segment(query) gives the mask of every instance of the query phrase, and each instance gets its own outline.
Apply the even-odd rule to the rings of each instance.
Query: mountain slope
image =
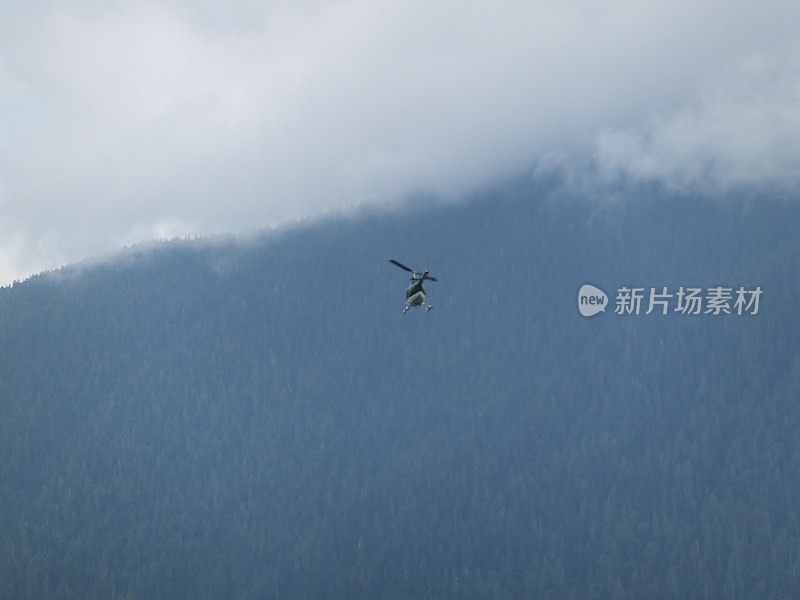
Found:
[[[173,242],[95,265],[35,277],[0,293],[0,593],[1,597],[426,598],[793,597],[799,593],[800,409],[800,365],[797,315],[800,207],[768,198],[714,202],[636,190],[625,204],[603,205],[517,184],[459,206],[329,221],[245,242]],[[576,309],[578,287],[589,281],[613,295],[618,287],[759,286],[764,290],[758,315],[601,315],[584,320]],[[428,255],[438,282],[427,285],[435,310],[400,315],[407,275],[387,262],[389,257],[420,266]]]

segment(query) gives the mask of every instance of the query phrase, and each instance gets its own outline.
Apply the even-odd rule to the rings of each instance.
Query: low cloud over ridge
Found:
[[[607,177],[620,176],[712,190],[740,184],[795,183],[800,140],[800,16],[793,3],[661,2],[644,5],[624,2],[476,3],[338,2],[297,4],[163,0],[131,3],[52,2],[7,4],[0,33],[0,283],[149,237],[230,231],[266,225],[361,202],[391,202],[418,191],[450,198],[533,167],[548,156],[561,156],[566,165],[591,163]]]

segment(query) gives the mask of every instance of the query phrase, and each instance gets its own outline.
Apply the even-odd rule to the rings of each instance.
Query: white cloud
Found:
[[[598,165],[607,179],[622,175],[639,180],[664,182],[670,187],[682,190],[697,190],[708,193],[723,192],[741,186],[769,185],[780,188],[790,188],[800,183],[800,80],[800,45],[767,54],[755,54],[715,75],[697,95],[668,113],[654,116],[645,127],[606,131],[599,136],[597,147]]]
[[[265,225],[363,201],[388,202],[418,190],[451,197],[534,165],[541,157],[560,153],[577,162],[596,157],[607,174],[725,183],[784,177],[796,155],[798,56],[794,51],[800,18],[793,3],[669,2],[424,3],[348,1],[312,3],[172,0],[98,3],[74,0],[6,3],[0,33],[0,282],[167,231],[204,233]]]

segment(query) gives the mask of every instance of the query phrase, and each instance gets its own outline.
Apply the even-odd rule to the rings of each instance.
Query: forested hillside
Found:
[[[68,267],[0,290],[0,598],[359,598],[800,598],[800,285],[800,204],[752,194],[723,201],[670,196],[647,188],[625,192],[614,202],[572,197],[517,183],[459,205],[345,217],[243,239],[175,241],[125,252],[105,262]],[[619,287],[762,288],[758,314],[660,314],[579,316],[576,291],[584,282],[596,284],[613,297]],[[427,256],[438,281],[426,284],[434,310],[402,313],[407,276],[387,259],[423,267]]]

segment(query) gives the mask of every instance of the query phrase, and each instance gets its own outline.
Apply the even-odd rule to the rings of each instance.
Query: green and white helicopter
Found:
[[[406,291],[406,297],[405,306],[402,314],[404,315],[411,307],[424,305],[426,309],[426,315],[433,307],[426,302],[426,291],[423,285],[424,280],[437,281],[437,279],[429,274],[428,267],[421,273],[416,271],[391,258],[389,262],[408,272],[412,273],[411,282]]]

